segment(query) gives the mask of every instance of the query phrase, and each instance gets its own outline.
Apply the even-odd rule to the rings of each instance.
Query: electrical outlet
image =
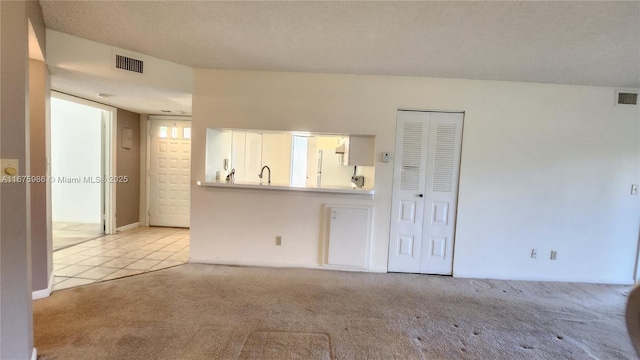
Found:
[[[537,257],[537,251],[534,247],[531,252],[531,257],[532,259],[536,259]]]
[[[557,251],[553,250],[552,249],[550,256],[550,260],[556,260],[557,258]]]
[[[282,246],[282,236],[276,236],[276,245],[278,246]]]

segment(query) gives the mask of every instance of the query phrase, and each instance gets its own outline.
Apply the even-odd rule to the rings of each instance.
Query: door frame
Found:
[[[102,175],[106,180],[115,177],[117,167],[116,160],[117,138],[117,108],[56,91],[51,91],[51,97],[95,108],[102,110]],[[102,199],[104,230],[105,235],[116,234],[116,181],[104,181],[102,184]],[[49,144],[49,154],[51,144]],[[51,159],[48,159],[49,164]]]
[[[192,122],[192,117],[190,116],[153,115],[148,115],[146,122],[146,133],[145,156],[144,191],[145,195],[143,219],[142,218],[140,223],[150,227],[150,190],[151,178],[150,171],[151,161],[150,157],[151,147],[151,121],[187,121]],[[191,126],[192,133],[190,134],[193,140],[193,126]]]
[[[453,113],[462,114],[462,126],[460,142],[460,158],[458,168],[458,181],[456,189],[455,213],[456,222],[453,230],[452,247],[452,258],[451,260],[452,266],[451,277],[455,276],[454,272],[455,264],[455,247],[458,224],[459,210],[458,205],[459,201],[460,181],[460,176],[462,167],[462,163],[464,139],[464,128],[466,115],[466,111],[462,110],[430,110],[414,108],[396,108],[396,115],[394,139],[394,149],[396,149],[398,116],[399,111],[418,112]],[[387,247],[389,249],[391,242],[391,235],[393,219],[392,211],[390,211],[388,240]],[[391,208],[394,206],[393,201],[393,188],[398,180],[395,175],[392,178],[392,195],[390,201]],[[394,155],[392,172],[395,174],[396,161]],[[387,257],[387,273],[389,270],[389,260],[390,254],[388,250]]]

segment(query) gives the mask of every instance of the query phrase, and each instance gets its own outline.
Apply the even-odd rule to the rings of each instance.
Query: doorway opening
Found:
[[[59,93],[53,92],[51,98],[51,143],[50,176],[52,200],[52,246],[54,251],[66,248],[106,234],[114,234],[115,184],[109,181],[115,169],[113,153],[113,128],[116,122],[116,112],[114,108]]]

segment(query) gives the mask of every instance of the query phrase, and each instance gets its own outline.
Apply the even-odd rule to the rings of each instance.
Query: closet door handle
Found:
[[[422,194],[418,194],[418,196],[422,198],[424,195]]]

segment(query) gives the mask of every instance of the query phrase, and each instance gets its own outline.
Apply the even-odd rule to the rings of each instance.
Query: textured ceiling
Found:
[[[153,1],[131,2],[96,1],[41,1],[47,27],[58,31],[197,68],[205,68],[396,75],[522,81],[640,88],[640,2],[323,2],[173,2]]]

